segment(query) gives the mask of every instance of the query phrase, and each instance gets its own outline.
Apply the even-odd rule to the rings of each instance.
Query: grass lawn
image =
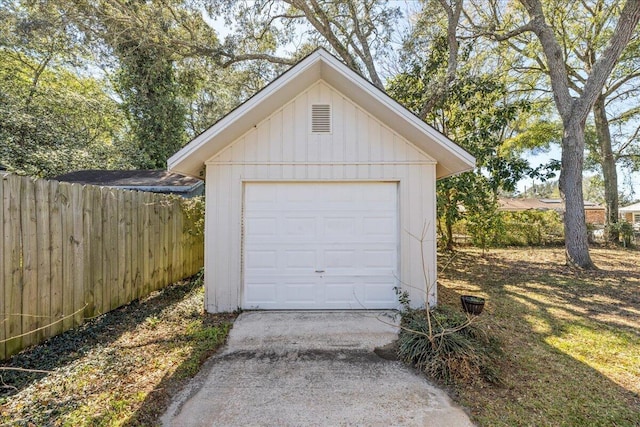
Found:
[[[600,271],[580,272],[564,267],[564,248],[491,249],[484,257],[479,249],[461,249],[453,256],[441,253],[439,261],[442,266],[450,262],[439,276],[440,302],[459,306],[459,296],[465,293],[487,297],[485,309],[479,320],[502,341],[504,353],[500,368],[503,383],[499,385],[459,384],[452,387],[452,394],[460,403],[471,409],[474,421],[483,426],[640,426],[640,252],[620,249],[592,249],[592,256]]]
[[[202,364],[225,340],[234,315],[214,315],[203,313],[203,288],[201,280],[196,279],[173,285],[141,301],[137,301],[92,320],[81,327],[53,338],[42,344],[22,352],[0,366],[9,366],[50,371],[49,374],[20,372],[0,370],[0,426],[150,426],[158,424],[158,418],[164,411],[171,399],[200,368]]]

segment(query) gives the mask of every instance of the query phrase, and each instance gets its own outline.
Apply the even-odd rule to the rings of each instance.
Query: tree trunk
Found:
[[[562,143],[562,163],[559,184],[561,195],[565,202],[564,224],[566,260],[569,265],[584,269],[594,269],[595,267],[590,257],[588,246],[588,238],[585,218],[584,203],[582,187],[582,176],[584,156],[584,123],[574,118],[564,124],[564,133]]]
[[[447,218],[445,222],[446,222],[446,250],[451,251],[453,251],[453,236],[452,225],[451,221]]]
[[[607,239],[611,242],[618,242],[619,234],[615,226],[618,221],[618,188],[616,164],[616,160],[613,154],[610,130],[605,108],[605,97],[601,94],[597,99],[593,107],[595,127],[600,150],[600,160],[603,174],[605,194],[605,206],[606,210],[605,227]]]

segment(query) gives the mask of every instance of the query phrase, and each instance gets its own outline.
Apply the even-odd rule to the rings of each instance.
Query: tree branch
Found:
[[[459,43],[457,37],[457,29],[459,22],[464,0],[453,0],[454,6],[449,5],[446,0],[439,0],[440,4],[447,14],[447,30],[448,62],[445,76],[442,81],[437,84],[434,90],[417,115],[424,120],[437,104],[441,100],[445,97],[451,84],[455,79],[458,66]]]
[[[585,84],[583,93],[573,114],[581,119],[586,118],[595,100],[600,93],[616,63],[631,38],[640,19],[640,1],[636,0],[627,0],[621,12],[615,29],[611,37],[608,45],[601,56],[594,65],[591,73]]]

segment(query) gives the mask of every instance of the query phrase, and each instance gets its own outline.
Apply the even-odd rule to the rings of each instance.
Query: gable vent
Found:
[[[312,104],[311,113],[311,133],[331,133],[332,129],[331,128],[331,105],[327,104]]]

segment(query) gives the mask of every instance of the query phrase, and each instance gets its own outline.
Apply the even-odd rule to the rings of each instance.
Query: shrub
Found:
[[[624,246],[626,247],[631,246],[634,235],[634,230],[633,225],[629,222],[623,220],[616,223],[610,225],[611,229],[617,231]]]
[[[503,231],[495,238],[498,244],[504,246],[536,246],[545,245],[563,242],[563,223],[559,214],[555,211],[550,210],[548,211],[528,210],[519,212],[500,212],[503,224]]]
[[[562,218],[557,212],[551,210],[547,211],[529,210],[518,212],[497,212],[491,217],[483,218],[470,216],[454,224],[453,229],[458,242],[462,241],[461,236],[467,236],[473,245],[484,249],[488,247],[521,246],[539,246],[559,244],[564,243],[564,232]]]
[[[449,383],[463,381],[483,380],[494,383],[499,382],[496,361],[501,352],[497,340],[491,337],[467,316],[460,312],[444,306],[431,310],[403,310],[402,315],[401,330],[398,343],[398,353],[400,358],[406,362],[414,365],[432,378]]]

